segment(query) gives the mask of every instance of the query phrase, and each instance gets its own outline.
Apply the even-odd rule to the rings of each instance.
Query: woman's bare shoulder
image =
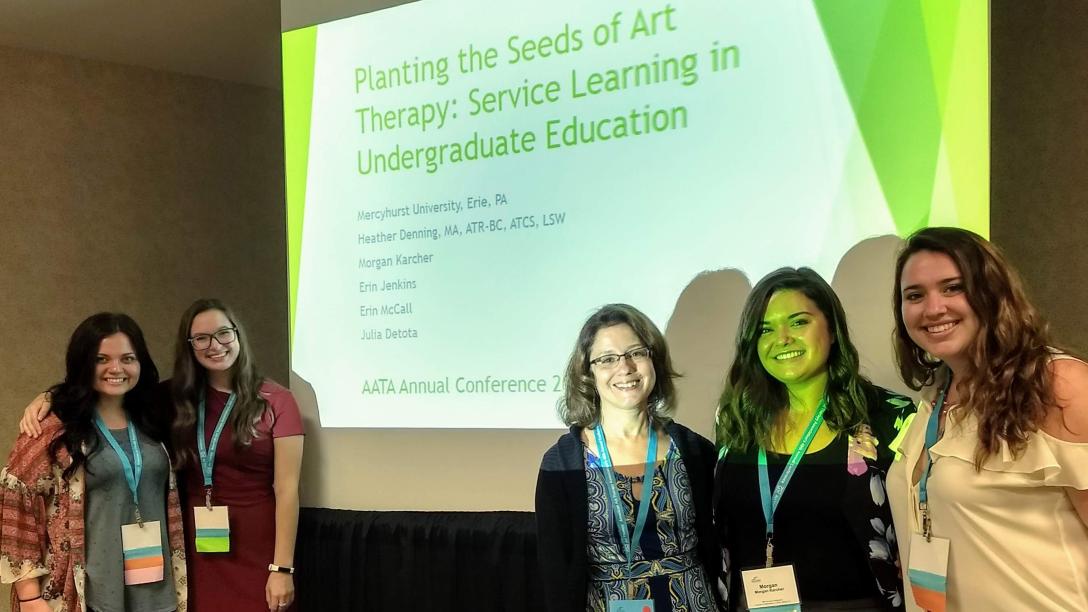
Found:
[[[1088,443],[1088,363],[1075,359],[1055,359],[1051,363],[1052,384],[1056,405],[1047,416],[1043,428],[1050,435],[1061,440],[1079,443]]]

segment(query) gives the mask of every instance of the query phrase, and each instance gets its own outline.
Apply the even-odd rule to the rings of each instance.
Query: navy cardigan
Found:
[[[544,455],[538,476],[535,501],[537,530],[537,549],[546,605],[550,612],[584,612],[586,608],[589,568],[587,548],[588,502],[581,428],[573,425]],[[696,518],[695,526],[698,543],[698,556],[704,567],[709,589],[714,593],[717,605],[721,607],[716,586],[722,568],[721,553],[712,522],[712,490],[716,457],[713,444],[698,434],[673,421],[664,428],[677,447],[689,477]]]

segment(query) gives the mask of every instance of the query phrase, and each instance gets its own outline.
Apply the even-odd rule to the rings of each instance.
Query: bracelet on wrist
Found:
[[[38,595],[27,599],[19,598],[17,595],[17,599],[19,603],[26,603],[34,601],[43,598],[41,594]]]
[[[274,572],[290,574],[295,574],[295,567],[283,566],[269,563],[268,569],[270,572]]]

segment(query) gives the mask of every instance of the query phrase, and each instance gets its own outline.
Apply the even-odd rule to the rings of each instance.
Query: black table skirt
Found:
[[[542,612],[541,589],[538,579],[534,514],[527,512],[380,512],[302,508],[300,514],[296,552],[298,602],[301,612],[362,611],[399,612],[403,611]]]

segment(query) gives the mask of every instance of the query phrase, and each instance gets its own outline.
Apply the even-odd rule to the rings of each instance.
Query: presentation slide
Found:
[[[624,1],[513,3],[492,0],[422,1],[283,33],[291,315],[292,369],[314,388],[323,427],[428,428],[556,428],[562,373],[580,327],[592,310],[611,301],[634,304],[664,328],[683,289],[703,272],[737,269],[752,282],[780,266],[810,266],[830,279],[844,253],[868,237],[903,235],[925,225],[956,225],[988,233],[988,11],[987,2]]]

